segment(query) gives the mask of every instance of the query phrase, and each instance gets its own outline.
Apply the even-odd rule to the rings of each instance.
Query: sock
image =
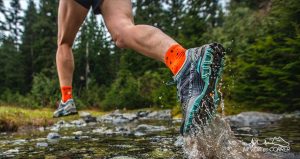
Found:
[[[181,68],[184,63],[186,58],[185,53],[186,49],[181,46],[182,45],[176,44],[174,45],[172,45],[168,50],[165,55],[165,63],[170,69],[174,75],[178,73],[178,72]]]
[[[61,87],[62,101],[65,102],[70,99],[72,98],[72,86],[63,86]]]

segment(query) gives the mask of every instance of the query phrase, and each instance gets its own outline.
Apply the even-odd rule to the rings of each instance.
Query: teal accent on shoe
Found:
[[[207,48],[205,51],[203,61],[199,60],[198,65],[200,66],[199,70],[197,67],[197,71],[201,76],[202,80],[204,81],[205,85],[202,92],[201,93],[196,99],[193,105],[192,104],[192,108],[188,114],[189,114],[188,121],[186,121],[186,123],[184,127],[184,131],[185,133],[188,132],[189,127],[192,125],[192,121],[194,117],[194,114],[199,110],[200,104],[200,103],[202,99],[206,93],[209,83],[209,78],[211,74],[211,69],[210,65],[212,64],[213,56],[211,53],[212,52],[211,48]],[[200,69],[202,69],[202,72],[200,73]]]
[[[202,56],[201,58],[200,56],[199,61],[197,65],[197,69],[196,69],[199,74],[200,70],[200,65],[202,60]]]

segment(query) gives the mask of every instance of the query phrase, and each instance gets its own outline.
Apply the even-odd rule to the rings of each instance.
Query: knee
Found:
[[[129,37],[130,35],[130,29],[131,31],[130,27],[126,26],[128,27],[120,28],[122,27],[117,28],[113,31],[112,31],[111,35],[112,33],[112,38],[115,43],[117,47],[122,48],[126,48],[128,47],[126,42],[126,38],[127,39],[131,38]]]
[[[56,54],[57,58],[65,60],[70,60],[70,58],[72,55],[72,43],[67,41],[62,38],[58,38],[57,43],[57,50]]]
[[[58,35],[57,44],[57,48],[60,49],[71,49],[73,44],[73,41],[68,39],[68,38],[62,35]]]

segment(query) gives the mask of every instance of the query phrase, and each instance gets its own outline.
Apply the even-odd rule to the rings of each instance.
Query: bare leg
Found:
[[[58,47],[56,57],[57,69],[59,78],[60,86],[72,86],[72,82],[74,67],[74,61],[72,51],[72,46],[77,33],[86,16],[88,12],[88,10],[80,5],[76,2],[73,0],[60,0],[58,14],[58,39],[57,43]]]
[[[157,28],[147,25],[135,25],[133,19],[131,1],[129,0],[104,0],[101,7],[102,14],[106,25],[108,29],[111,34],[113,39],[118,47],[125,48],[130,48],[146,56],[153,58],[162,62],[164,62],[164,56],[166,52],[171,45],[177,44],[177,42],[161,31]]]

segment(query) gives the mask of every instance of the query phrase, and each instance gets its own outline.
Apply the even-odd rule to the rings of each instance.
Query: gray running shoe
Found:
[[[73,99],[70,99],[68,100],[64,103],[61,101],[58,108],[57,109],[54,113],[53,116],[55,118],[63,116],[73,115],[74,114],[78,114],[78,112],[77,112],[75,104]]]
[[[224,57],[225,53],[222,45],[215,43],[211,43],[198,48],[194,48],[186,50],[186,60],[180,71],[173,77],[177,84],[177,91],[178,97],[182,107],[183,116],[183,120],[182,125],[180,131],[182,135],[188,133],[192,127],[203,126],[207,124],[214,117],[215,113],[220,101],[220,96],[218,90],[218,82],[221,76],[222,70],[224,66]]]

